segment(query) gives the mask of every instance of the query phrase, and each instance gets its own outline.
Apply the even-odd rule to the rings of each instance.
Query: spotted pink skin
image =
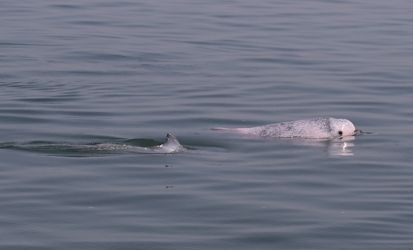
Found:
[[[215,128],[215,130],[220,130],[242,134],[266,137],[289,138],[297,138],[320,139],[328,139],[347,136],[351,136],[356,133],[356,129],[353,123],[346,119],[338,119],[329,117],[331,118],[316,118],[292,121],[271,124],[260,126],[245,128]]]

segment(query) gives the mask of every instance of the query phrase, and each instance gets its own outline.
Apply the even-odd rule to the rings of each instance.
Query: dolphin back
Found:
[[[330,122],[330,119],[325,117],[318,118],[306,119],[300,120],[283,122],[279,123],[275,123],[266,125],[247,128],[213,128],[213,130],[232,132],[237,133],[257,136],[266,137],[291,138],[307,138],[311,139],[330,138],[332,137]]]

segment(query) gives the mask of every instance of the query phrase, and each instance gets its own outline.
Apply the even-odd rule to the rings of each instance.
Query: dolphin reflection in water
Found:
[[[291,138],[287,139],[285,138],[281,138],[282,143],[286,143],[291,145],[302,146],[313,148],[318,148],[326,152],[330,156],[354,156],[353,148],[355,147],[355,136],[347,136],[343,137],[331,139],[313,139]]]

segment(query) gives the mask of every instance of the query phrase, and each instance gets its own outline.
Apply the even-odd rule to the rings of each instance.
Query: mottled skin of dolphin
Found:
[[[244,128],[213,128],[213,130],[220,130],[238,133],[242,134],[259,136],[264,137],[291,138],[323,139],[327,139],[338,138],[346,136],[352,136],[357,134],[357,130],[352,122],[346,119],[340,119],[329,117],[320,117],[318,118],[306,119],[300,120],[277,123],[260,126]]]

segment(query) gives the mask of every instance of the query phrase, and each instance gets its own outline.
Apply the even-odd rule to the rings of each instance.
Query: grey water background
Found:
[[[329,1],[268,1],[264,0],[204,1],[175,0],[169,1],[50,1],[23,1],[1,0],[0,8],[0,143],[66,143],[78,144],[124,140],[162,142],[166,132],[173,132],[189,150],[179,154],[71,154],[62,148],[48,151],[0,149],[0,249],[413,249],[413,149],[411,140],[413,132],[413,2],[405,0]],[[342,144],[252,138],[210,131],[211,126],[251,126],[315,116],[330,116],[350,119],[360,128],[374,134],[355,137],[344,151]]]

